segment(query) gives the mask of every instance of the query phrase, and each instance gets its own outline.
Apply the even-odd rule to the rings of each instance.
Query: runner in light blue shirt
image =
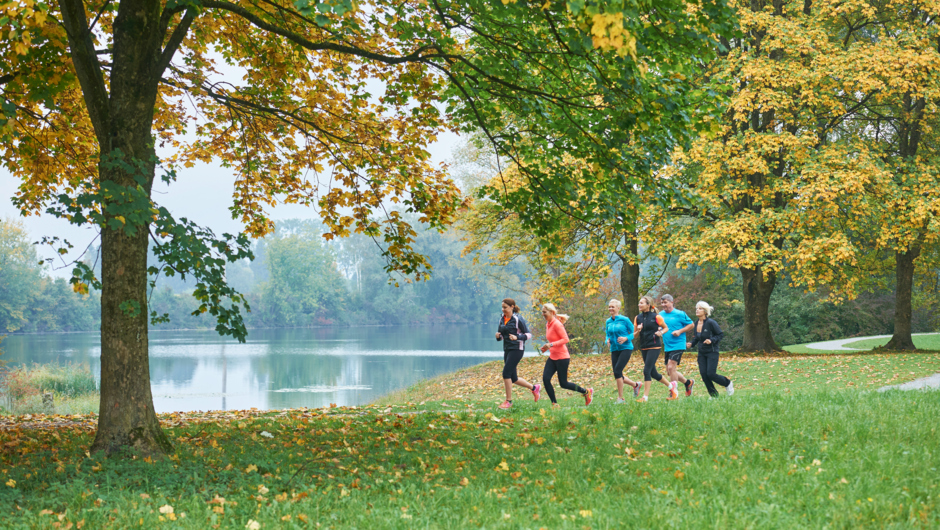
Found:
[[[666,357],[666,370],[670,380],[670,399],[676,399],[678,395],[677,386],[679,381],[684,384],[686,396],[691,396],[694,381],[686,378],[683,374],[678,371],[678,366],[681,362],[682,355],[686,348],[686,332],[693,330],[693,322],[686,313],[674,307],[674,300],[672,296],[664,293],[661,297],[662,312],[660,314],[668,327],[671,331],[663,336],[663,340]]]

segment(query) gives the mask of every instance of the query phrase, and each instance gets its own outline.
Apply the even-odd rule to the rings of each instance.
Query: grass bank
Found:
[[[827,388],[854,391],[898,384],[940,372],[940,354],[848,354],[774,357],[722,357],[718,372],[734,380],[738,397],[765,394],[795,394]],[[500,376],[503,363],[500,359],[417,383],[409,388],[389,395],[377,401],[379,405],[411,403],[411,407],[421,408],[434,407],[452,409],[478,403],[499,404],[504,398]],[[616,384],[613,379],[608,355],[574,356],[569,373],[569,380],[594,389],[599,404],[616,400]],[[540,382],[545,357],[526,356],[519,365],[519,375],[531,382]],[[687,354],[679,368],[681,372],[700,383],[695,354]],[[642,380],[642,365],[638,356],[633,356],[624,373],[633,380]],[[559,389],[556,383],[556,393],[561,404],[573,406],[584,401],[578,395]],[[666,400],[665,386],[654,382],[650,394],[650,400]],[[514,402],[531,400],[529,393],[516,386]],[[695,392],[705,394],[704,385],[698,384]],[[657,369],[665,373],[661,362]]]
[[[861,392],[887,383],[913,379],[940,367],[940,354],[725,360],[721,365],[740,389],[733,398],[708,399],[700,394],[671,403],[655,392],[650,402],[613,405],[609,389],[588,409],[577,396],[566,397],[558,411],[522,398],[511,412],[498,411],[498,363],[488,363],[444,380],[427,382],[426,402],[387,402],[360,408],[161,415],[164,426],[178,451],[172,458],[157,461],[108,459],[85,452],[94,435],[87,422],[46,430],[24,429],[14,423],[0,430],[0,504],[6,528],[116,528],[138,527],[223,528],[536,528],[765,527],[830,526],[843,528],[936,527],[940,524],[936,419],[940,413],[940,392]],[[604,363],[579,356],[573,363],[581,380],[608,378]],[[459,385],[475,377],[496,391]],[[532,371],[538,359],[526,359],[525,370]],[[405,398],[418,400],[417,388]]]

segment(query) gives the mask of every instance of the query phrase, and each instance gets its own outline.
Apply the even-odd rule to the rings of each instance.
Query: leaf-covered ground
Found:
[[[609,390],[589,409],[574,395],[557,411],[521,398],[512,412],[497,411],[494,389],[479,389],[483,399],[276,412],[252,411],[165,415],[161,419],[178,452],[171,459],[109,459],[85,453],[93,435],[93,417],[23,417],[0,427],[0,503],[4,528],[174,528],[415,528],[600,528],[680,526],[707,527],[935,527],[940,524],[938,473],[940,457],[936,419],[940,413],[940,392],[858,392],[888,383],[908,380],[940,367],[939,355],[770,359],[733,359],[722,363],[739,384],[739,395],[710,400],[701,394],[669,403],[657,392],[648,403],[613,404]],[[590,358],[575,359],[582,380],[593,374],[599,388],[606,373],[594,373]],[[499,375],[490,364],[488,385],[496,388]]]

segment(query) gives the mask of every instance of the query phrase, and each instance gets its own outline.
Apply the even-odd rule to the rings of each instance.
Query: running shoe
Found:
[[[537,402],[540,398],[541,384],[537,384],[533,386],[532,393],[534,397],[534,401]]]
[[[592,403],[593,399],[593,392],[594,394],[593,388],[588,388],[586,393],[584,394],[585,400],[585,405],[588,406]]]
[[[512,405],[512,402],[507,400],[508,401],[505,401],[497,408],[502,409],[510,409]]]
[[[732,394],[733,396],[734,392],[733,382],[729,380],[729,383],[727,387],[726,386],[727,394],[727,395],[731,396]]]
[[[638,402],[647,402],[648,398],[648,397],[644,395],[636,400]]]
[[[555,402],[556,403],[552,403],[552,409],[559,409],[561,408],[559,403]]]
[[[636,382],[633,390],[634,396],[634,397],[638,397],[639,396],[641,384],[638,382]]]
[[[684,386],[686,387],[685,388],[686,396],[688,397],[692,395],[692,388],[694,384],[694,380],[688,379]]]
[[[625,402],[625,400],[621,398],[618,398],[615,402],[615,404],[624,404]]]
[[[672,382],[669,386],[668,391],[669,389],[669,395],[666,400],[675,400],[678,398],[677,383],[678,382]]]

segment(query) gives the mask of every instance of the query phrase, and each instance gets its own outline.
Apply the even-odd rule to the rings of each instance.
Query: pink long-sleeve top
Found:
[[[552,345],[550,348],[550,359],[555,360],[566,359],[571,358],[566,345],[569,341],[568,336],[563,324],[557,318],[553,318],[546,326],[546,338]]]

